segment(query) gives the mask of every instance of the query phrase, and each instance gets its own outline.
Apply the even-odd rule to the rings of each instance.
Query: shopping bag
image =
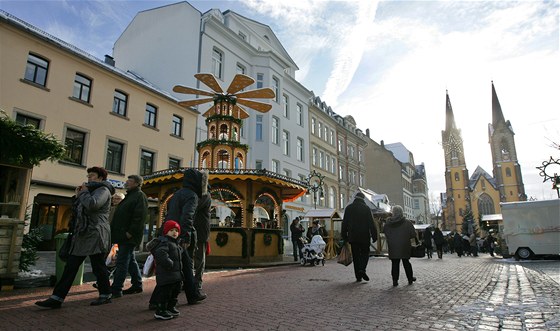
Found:
[[[108,254],[105,262],[107,267],[114,267],[116,264],[117,255],[118,251],[118,244],[114,244],[111,248],[109,254]]]
[[[424,244],[418,244],[416,245],[411,245],[411,257],[417,258],[421,258],[425,257],[425,249],[426,251]]]
[[[144,264],[143,269],[143,275],[147,277],[150,277],[154,275],[155,271],[155,262],[154,258],[152,254],[150,254],[147,258]]]
[[[347,266],[351,264],[353,260],[352,261],[352,256],[350,244],[346,243],[347,244],[344,244],[338,256],[337,263],[344,264],[342,265]]]

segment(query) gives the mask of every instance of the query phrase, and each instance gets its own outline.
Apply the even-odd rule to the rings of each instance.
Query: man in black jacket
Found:
[[[134,251],[136,246],[140,245],[143,237],[145,222],[148,211],[148,203],[146,195],[140,189],[143,182],[142,176],[134,175],[129,175],[125,185],[127,194],[123,200],[117,206],[114,212],[111,224],[111,242],[118,244],[119,248],[112,286],[112,297],[116,298],[120,297],[124,294],[134,294],[142,292],[142,278],[138,264],[136,260]],[[131,276],[131,287],[123,291],[122,289],[128,272]]]
[[[181,228],[181,232],[179,237],[183,250],[182,256],[183,276],[183,285],[186,295],[189,304],[194,304],[206,298],[206,294],[200,292],[193,274],[193,265],[191,257],[187,251],[191,245],[194,249],[197,245],[197,232],[195,228],[195,220],[199,219],[203,219],[202,215],[206,215],[209,223],[210,198],[207,191],[208,183],[208,174],[195,169],[187,169],[184,173],[183,188],[179,189],[168,202],[166,220],[173,220],[178,222]],[[204,243],[208,240],[209,234],[209,224],[208,226],[208,233],[201,232],[201,239]],[[153,308],[154,299],[159,294],[154,291],[150,300],[150,307]]]
[[[364,201],[365,197],[364,193],[358,192],[355,196],[354,201],[345,208],[341,233],[344,242],[349,242],[351,246],[356,281],[364,280],[369,281],[369,277],[366,273],[366,270],[369,258],[370,237],[373,242],[377,241],[377,234],[371,210]]]

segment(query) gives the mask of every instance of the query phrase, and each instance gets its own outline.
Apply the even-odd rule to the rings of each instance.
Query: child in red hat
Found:
[[[159,289],[159,296],[156,300],[157,308],[154,317],[161,320],[168,320],[173,318],[179,316],[180,312],[176,309],[177,299],[181,289],[182,277],[181,273],[182,267],[181,261],[182,249],[177,240],[181,230],[179,224],[175,221],[169,220],[164,223],[163,230],[164,235],[159,238],[159,243],[152,251],[156,266],[156,285]]]

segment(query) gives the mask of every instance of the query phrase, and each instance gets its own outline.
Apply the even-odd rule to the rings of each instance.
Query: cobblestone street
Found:
[[[52,288],[19,289],[0,293],[0,316],[3,330],[47,330],[79,328],[83,330],[153,329],[162,327],[173,329],[206,330],[418,330],[426,329],[445,330],[560,330],[560,285],[557,277],[560,270],[560,261],[518,262],[489,257],[485,255],[475,258],[444,255],[443,260],[413,259],[412,263],[417,281],[412,285],[408,285],[402,269],[399,287],[393,287],[390,272],[390,260],[382,257],[371,258],[368,266],[369,282],[355,283],[351,266],[345,267],[329,260],[326,265],[313,267],[294,265],[256,269],[213,271],[206,274],[204,288],[209,297],[199,305],[187,306],[183,294],[178,307],[182,316],[169,321],[157,321],[153,319],[153,313],[147,309],[149,296],[155,285],[154,278],[146,279],[143,293],[114,299],[112,304],[96,307],[89,306],[89,302],[98,296],[91,283],[73,287],[62,309],[49,311],[35,307],[34,302],[49,295]]]

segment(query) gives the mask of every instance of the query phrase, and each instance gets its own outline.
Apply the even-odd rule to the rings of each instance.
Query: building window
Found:
[[[479,214],[484,215],[495,214],[495,209],[494,204],[492,199],[488,194],[484,193],[479,196],[478,202],[478,206]]]
[[[273,78],[273,86],[272,88],[275,93],[275,101],[278,102],[279,102],[279,82],[278,78],[274,77]]]
[[[229,154],[228,152],[224,150],[220,150],[219,152],[218,150],[218,169],[228,169],[229,167]]]
[[[283,129],[282,136],[283,154],[287,156],[291,155],[290,154],[290,152],[289,145],[290,145],[289,132],[288,132],[284,130]]]
[[[331,159],[329,154],[327,153],[325,153],[325,169],[328,171],[330,169],[330,165]]]
[[[263,169],[263,164],[262,160],[256,160],[255,163],[255,169],[259,170]]]
[[[329,187],[328,192],[328,206],[331,208],[335,208],[336,210],[336,200],[335,202],[336,196],[335,190],[333,187]]]
[[[45,59],[35,55],[29,53],[26,67],[24,79],[31,82],[38,84],[42,86],[46,86],[46,82],[48,71],[49,62]]]
[[[316,166],[317,162],[317,150],[318,149],[314,148],[312,150],[312,165]]]
[[[324,129],[324,137],[323,135],[324,141],[328,141],[328,128],[325,124]]]
[[[71,129],[66,130],[65,144],[66,152],[65,161],[81,165],[83,161],[84,150],[86,133],[78,131]]]
[[[344,179],[343,172],[344,171],[343,166],[339,165],[339,179],[342,180]]]
[[[297,104],[296,107],[296,124],[302,126],[303,126],[303,108],[301,104]]]
[[[37,118],[31,117],[18,113],[17,112],[15,122],[22,126],[28,126],[28,125],[33,127],[36,129],[40,129],[41,120]]]
[[[340,207],[342,210],[345,206],[345,204],[346,200],[345,195],[344,193],[340,193]]]
[[[245,68],[245,67],[238,63],[237,62],[236,69],[237,74],[245,74],[246,69]]]
[[[456,172],[454,175],[455,181],[459,181],[460,179],[459,173]]]
[[[152,173],[153,172],[154,164],[154,158],[155,154],[152,152],[145,150],[141,149],[140,164],[140,175],[147,175]]]
[[[338,152],[341,153],[344,151],[343,140],[339,138],[338,141]]]
[[[362,187],[366,186],[365,185],[365,179],[363,174],[360,174],[359,185]]]
[[[157,124],[157,112],[158,110],[156,106],[150,104],[146,104],[145,116],[144,123],[145,125],[150,127],[155,128]]]
[[[334,130],[330,130],[330,135],[329,142],[332,147],[334,144]]]
[[[256,140],[258,141],[262,141],[263,139],[263,116],[261,115],[257,115],[256,118]]]
[[[183,119],[180,117],[176,115],[173,115],[172,124],[172,135],[179,137],[183,136],[182,135],[182,129]]]
[[[112,112],[121,116],[122,116],[126,117],[127,107],[128,97],[125,93],[115,89],[114,93],[114,97],[113,108]]]
[[[316,119],[312,117],[311,120],[311,133],[314,134],[315,134]]]
[[[223,53],[217,49],[215,48],[213,49],[212,58],[212,72],[215,77],[222,79],[223,63]]]
[[[511,169],[508,167],[505,169],[506,177],[510,177],[512,176]]]
[[[331,160],[332,160],[331,165],[331,173],[335,174],[336,172],[336,166],[335,157],[333,156]]]
[[[283,175],[289,178],[291,178],[291,171],[288,169],[283,169]]]
[[[288,96],[284,94],[283,97],[283,115],[285,118],[289,118],[289,100]]]
[[[363,152],[364,151],[360,150],[358,152],[358,160],[359,162],[363,162]]]
[[[257,88],[263,88],[264,84],[264,74],[262,73],[257,73]]]
[[[319,166],[322,170],[324,167],[324,153],[323,151],[319,151]]]
[[[297,138],[296,151],[296,157],[298,161],[303,161],[304,149],[304,143],[302,138]]]
[[[272,160],[271,166],[272,168],[272,172],[277,173],[279,173],[279,161],[275,160]]]
[[[118,173],[121,173],[123,156],[124,146],[123,144],[115,141],[109,140],[108,143],[107,148],[106,161],[105,166],[106,170]]]
[[[272,136],[271,135],[272,143],[275,144],[279,144],[279,119],[275,117],[272,117],[272,126],[271,130]]]
[[[322,138],[322,123],[320,122],[318,122],[317,129],[318,133],[318,137],[321,138]]]
[[[78,74],[76,74],[74,83],[73,94],[72,96],[75,98],[85,102],[88,103],[90,102],[90,93],[92,82],[92,80],[82,75]]]
[[[181,166],[181,160],[176,158],[169,157],[169,163],[168,161],[169,167],[169,169],[179,169]]]

